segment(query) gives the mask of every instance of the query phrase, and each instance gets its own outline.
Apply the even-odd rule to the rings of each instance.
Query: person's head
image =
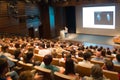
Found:
[[[31,71],[25,71],[21,72],[18,80],[34,80],[34,76]]]
[[[71,53],[67,52],[66,55],[66,59],[71,58],[72,57]]]
[[[101,52],[101,56],[106,57],[106,50],[104,48]]]
[[[44,56],[43,61],[45,64],[46,65],[50,65],[50,64],[52,61],[52,55],[48,54]]]
[[[89,52],[85,52],[83,55],[84,60],[90,60],[91,58],[91,53]]]
[[[105,63],[104,64],[106,69],[112,71],[113,71],[114,67],[114,65],[112,61],[113,60],[106,59]]]
[[[84,54],[81,50],[79,53],[78,51],[78,56],[81,57],[83,57]]]
[[[99,66],[101,65],[95,64],[96,65],[92,66],[91,71],[91,75],[95,80],[99,80],[99,79],[103,78],[103,72],[101,67]]]
[[[20,44],[19,43],[15,43],[15,48],[20,48]]]
[[[96,51],[95,53],[96,57],[101,57],[101,52],[100,51]]]
[[[21,54],[21,53],[20,49],[16,49],[14,52],[15,59],[18,59],[20,54]]]
[[[120,62],[120,54],[117,54],[116,57],[117,61]]]
[[[8,46],[7,45],[3,45],[2,47],[2,51],[5,52],[7,52]]]
[[[5,75],[8,71],[8,63],[6,59],[2,58],[0,58],[0,74],[1,76],[5,76]]]
[[[33,56],[33,52],[32,51],[28,51],[24,57],[24,62],[27,63],[31,62],[31,60]]]
[[[75,74],[74,66],[74,62],[71,58],[67,58],[69,59],[66,59],[65,66],[65,72],[66,76],[68,74]]]

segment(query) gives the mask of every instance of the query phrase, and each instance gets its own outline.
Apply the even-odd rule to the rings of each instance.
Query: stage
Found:
[[[111,49],[113,49],[115,45],[116,46],[120,46],[119,44],[115,44],[113,41],[113,37],[115,36],[108,36],[98,35],[84,34],[79,34],[69,33],[65,35],[67,36],[63,39],[66,40],[70,40],[84,42],[82,43],[86,46],[93,45],[93,46],[96,45],[100,46],[104,46],[105,48],[108,47]]]

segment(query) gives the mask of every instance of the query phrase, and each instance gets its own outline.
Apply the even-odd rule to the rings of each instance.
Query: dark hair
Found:
[[[91,56],[91,53],[89,52],[85,52],[83,55],[84,60],[90,60]]]
[[[20,48],[20,44],[19,43],[15,43],[15,48]]]
[[[117,61],[120,62],[120,54],[117,54],[116,57]]]
[[[71,53],[67,53],[66,55],[66,59],[71,58],[72,54],[71,56]]]
[[[95,64],[96,65],[92,66],[91,70],[91,74],[94,79],[98,80],[100,80],[98,79],[103,80],[99,78],[103,78],[103,72],[101,67],[99,66],[101,65]]]
[[[74,66],[74,62],[71,58],[67,58],[69,59],[66,59],[65,66],[65,73],[66,75],[70,73],[73,74],[75,74]]]
[[[113,71],[114,67],[114,65],[112,61],[113,60],[108,60],[108,58],[105,62],[105,67],[106,65],[107,70]]]
[[[106,53],[109,55],[111,55],[113,53],[109,50],[108,49]]]
[[[18,80],[34,80],[34,76],[31,71],[25,71],[21,72]]]
[[[31,63],[31,61],[30,61],[33,56],[33,52],[32,51],[28,51],[24,57],[24,62],[27,63]]]
[[[2,47],[2,51],[5,52],[7,51],[8,47],[7,45],[3,45]]]
[[[106,57],[106,50],[104,48],[101,52],[101,55],[104,57]]]
[[[46,65],[50,65],[50,64],[52,61],[52,55],[48,54],[44,56],[43,61],[45,64]]]
[[[84,55],[82,51],[80,51],[79,53],[78,51],[78,56],[80,57],[84,57],[82,56]]]
[[[15,59],[18,59],[20,54],[21,54],[21,53],[20,49],[16,49],[14,52]]]
[[[8,63],[6,59],[2,58],[0,58],[0,75],[4,75],[3,74],[6,68],[8,68]]]
[[[50,43],[48,41],[46,44],[47,49],[48,48],[50,48]]]

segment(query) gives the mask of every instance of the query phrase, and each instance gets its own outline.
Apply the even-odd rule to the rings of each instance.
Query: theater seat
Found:
[[[33,64],[27,63],[25,63],[21,61],[19,61],[17,65],[17,66],[22,67],[22,70],[20,71],[31,70],[33,69]]]
[[[43,75],[43,79],[46,80],[53,80],[53,78],[51,70],[44,68],[39,67],[41,66],[34,66],[34,69],[38,70],[36,71],[39,72]]]
[[[94,64],[98,64],[102,67],[104,64],[104,62],[102,62],[98,61],[94,60],[89,61]]]
[[[80,65],[76,65],[76,72],[79,73],[81,77],[86,76],[90,76],[90,72],[91,68],[89,67],[82,66]]]
[[[118,72],[109,71],[107,70],[103,70],[103,74],[106,75],[104,76],[111,80],[119,80],[118,73]]]
[[[54,72],[54,79],[57,80],[74,80],[72,77],[62,74],[58,72]]]
[[[120,73],[120,65],[114,65],[114,69],[115,71]]]

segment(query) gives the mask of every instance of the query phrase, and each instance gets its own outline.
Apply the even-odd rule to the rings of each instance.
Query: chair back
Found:
[[[18,67],[22,67],[21,68],[19,72],[29,70],[33,70],[33,64],[27,63],[22,62],[24,61],[19,61],[17,64]]]
[[[52,71],[48,69],[44,68],[42,68],[39,66],[34,66],[34,69],[38,70],[36,71],[42,73],[43,77],[43,80],[53,80]]]
[[[91,67],[87,67],[79,65],[76,65],[76,72],[79,73],[81,77],[86,76],[90,76]]]
[[[59,66],[59,59],[57,58],[53,58],[52,62],[51,63],[52,65]]]
[[[101,68],[104,64],[104,62],[93,60],[89,61],[94,64],[99,64]]]
[[[39,61],[42,62],[43,60],[43,56],[41,56],[38,54],[34,54],[34,59],[35,61]]]
[[[58,72],[54,72],[54,79],[57,80],[75,80],[73,78],[67,75],[62,74]]]
[[[105,70],[103,70],[103,73],[105,77],[111,80],[119,80],[118,73],[118,72],[111,71]]]
[[[114,65],[114,70],[119,73],[120,73],[120,65]]]

